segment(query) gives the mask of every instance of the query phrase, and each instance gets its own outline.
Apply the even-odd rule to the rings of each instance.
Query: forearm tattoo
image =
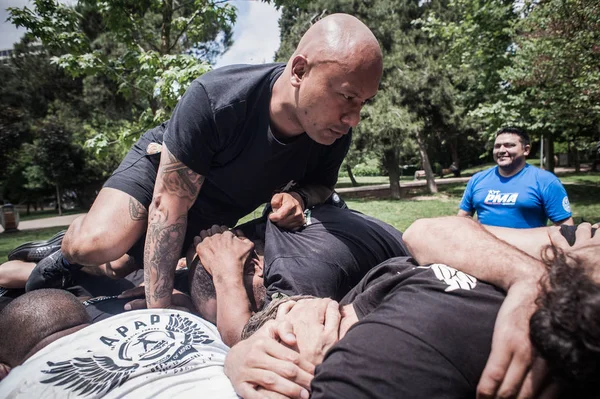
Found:
[[[179,197],[195,201],[205,177],[194,172],[185,165],[176,159],[171,153],[167,151],[169,161],[163,165],[161,164],[159,172],[161,174],[164,187],[166,191]]]
[[[131,220],[136,221],[146,221],[148,216],[148,212],[144,206],[138,201],[132,197],[129,200],[129,213]]]
[[[167,210],[164,215],[158,212],[151,205],[151,215],[152,219],[148,227],[144,253],[144,276],[146,289],[146,296],[147,300],[158,301],[168,297],[172,294],[174,275],[174,269],[181,252],[186,230],[187,218],[186,214],[180,215],[174,222],[169,220],[169,214]]]

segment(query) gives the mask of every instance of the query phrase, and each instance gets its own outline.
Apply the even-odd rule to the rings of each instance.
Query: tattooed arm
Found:
[[[195,201],[204,180],[203,176],[195,173],[178,160],[168,150],[163,143],[160,165],[157,174],[152,202],[149,207],[148,226],[144,254],[144,275],[147,308],[166,308],[171,306],[171,297],[174,281],[174,271],[180,256],[186,232],[188,211]]]

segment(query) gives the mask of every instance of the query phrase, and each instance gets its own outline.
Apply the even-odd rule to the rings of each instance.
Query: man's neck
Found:
[[[271,130],[274,136],[278,139],[286,140],[301,135],[304,131],[295,115],[295,105],[290,99],[289,84],[286,84],[287,74],[287,67],[282,74],[277,79],[273,87],[271,96],[269,113]]]
[[[43,339],[31,349],[23,359],[22,364],[29,358],[42,349],[48,345],[61,338],[67,335],[69,335],[86,327],[90,325],[89,323],[84,323],[86,324],[81,324],[67,329],[56,332],[50,335]]]
[[[498,170],[501,176],[506,177],[511,177],[515,175],[521,171],[527,164],[526,161],[514,168],[504,169],[499,166]]]

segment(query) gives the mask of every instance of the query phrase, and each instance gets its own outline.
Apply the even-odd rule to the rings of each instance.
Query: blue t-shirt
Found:
[[[532,228],[546,226],[548,218],[554,222],[558,222],[568,218],[572,215],[567,193],[560,181],[554,174],[527,164],[520,172],[513,176],[507,178],[500,175],[497,166],[475,174],[469,181],[459,208],[472,214],[476,212],[479,220],[482,224],[496,226],[518,228]]]

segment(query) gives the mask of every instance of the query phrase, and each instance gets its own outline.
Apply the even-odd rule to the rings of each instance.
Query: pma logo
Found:
[[[487,195],[484,201],[484,204],[491,205],[515,206],[519,193],[502,193],[498,190],[489,190]]]

